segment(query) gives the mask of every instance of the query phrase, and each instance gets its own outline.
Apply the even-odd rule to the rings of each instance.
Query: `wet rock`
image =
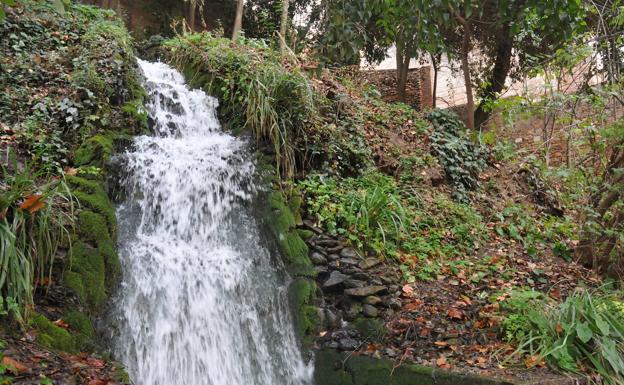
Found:
[[[369,296],[365,298],[363,302],[366,304],[373,305],[378,305],[382,303],[382,299],[376,296]]]
[[[318,265],[323,265],[327,264],[327,260],[324,255],[316,251],[311,253],[310,258],[313,264]]]
[[[377,258],[375,257],[370,257],[361,261],[358,265],[360,268],[366,270],[376,266],[382,262]]]
[[[331,261],[335,261],[339,259],[340,258],[338,254],[329,254],[327,258]]]
[[[344,291],[345,295],[357,297],[365,297],[388,291],[387,290],[386,286],[376,285],[373,286],[369,286],[358,288],[351,288]]]
[[[336,287],[344,282],[345,280],[349,279],[349,276],[343,274],[338,271],[332,271],[328,279],[324,282],[323,287],[325,289],[331,289]]]
[[[343,338],[339,340],[339,349],[345,351],[351,351],[355,350],[359,347],[359,343],[354,339],[350,338]]]
[[[347,248],[343,248],[340,253],[341,257],[348,258],[357,258],[358,256],[356,250],[350,247],[345,247]]]
[[[366,286],[366,282],[364,281],[353,279],[347,279],[349,280],[345,280],[344,283],[345,288],[360,288]]]
[[[377,308],[374,306],[368,304],[364,304],[362,308],[363,314],[367,316],[372,318],[377,317],[379,313]]]

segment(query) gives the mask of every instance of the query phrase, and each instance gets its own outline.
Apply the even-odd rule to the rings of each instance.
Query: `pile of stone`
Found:
[[[334,237],[327,235],[307,221],[304,221],[304,226],[315,234],[307,239],[310,252],[309,256],[317,273],[318,293],[322,293],[320,300],[320,314],[324,332],[323,340],[326,345],[344,350],[353,350],[358,344],[357,339],[363,337],[354,325],[371,324],[361,319],[379,320],[378,324],[383,324],[383,319],[389,319],[401,305],[401,289],[398,284],[400,275],[396,268],[385,263],[372,252],[366,253],[357,250]]]

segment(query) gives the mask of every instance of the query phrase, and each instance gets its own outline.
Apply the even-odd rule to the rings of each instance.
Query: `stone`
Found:
[[[386,356],[392,358],[396,356],[396,351],[393,349],[389,348],[385,348],[384,352]]]
[[[373,318],[378,316],[378,310],[376,307],[369,304],[364,304],[362,308],[363,314],[369,317]]]
[[[345,288],[358,288],[366,286],[366,283],[367,282],[354,279],[348,279],[344,281],[344,284]]]
[[[402,306],[402,304],[400,300],[396,298],[391,298],[384,303],[388,308],[396,310],[400,309]]]
[[[365,298],[363,302],[366,304],[373,305],[380,305],[378,304],[382,303],[382,299],[376,296],[369,296]]]
[[[331,247],[326,248],[329,253],[340,254],[340,253],[343,248],[342,246],[338,245],[339,246]]]
[[[316,245],[317,246],[313,246],[313,249],[324,256],[327,256],[327,253],[325,249]]]
[[[349,276],[343,274],[338,271],[332,271],[328,279],[324,282],[323,287],[325,289],[329,289],[334,288],[339,285],[343,283],[345,280],[349,279]]]
[[[355,318],[362,312],[362,308],[361,304],[357,303],[352,303],[347,309],[345,315],[348,319],[349,320],[351,320]]]
[[[317,280],[318,279],[322,280],[329,276],[328,268],[326,266],[320,265],[316,265],[318,266],[314,266],[314,270],[316,273]]]
[[[357,266],[359,262],[357,259],[351,258],[344,258],[344,257],[340,259],[340,263],[344,265]]]
[[[314,232],[317,234],[321,234],[324,233],[311,222],[313,221],[307,220],[303,220],[303,222],[302,222],[305,227]]]
[[[380,278],[382,282],[386,285],[390,285],[395,283],[395,280],[393,278],[386,276],[381,276]]]
[[[329,254],[327,258],[331,261],[335,261],[339,259],[341,257],[337,254]]]
[[[385,286],[375,285],[373,286],[368,286],[359,288],[355,288],[345,289],[344,294],[347,295],[357,297],[365,297],[388,291]]]
[[[355,350],[359,347],[359,343],[354,339],[350,338],[343,338],[338,341],[339,347],[340,350],[347,351],[351,351]]]
[[[325,309],[325,316],[327,327],[330,329],[336,329],[340,327],[340,317],[330,309]]]
[[[376,278],[371,278],[369,282],[373,285],[382,285],[382,281],[380,279]]]
[[[324,247],[335,247],[340,245],[340,243],[338,240],[332,239],[322,239],[317,241],[317,245]]]
[[[315,251],[311,253],[310,258],[313,264],[318,265],[323,265],[327,264],[327,259],[320,253],[316,251]]]
[[[358,265],[360,268],[365,270],[373,267],[376,266],[382,262],[377,258],[373,257],[369,257],[361,261]]]
[[[354,272],[351,274],[354,279],[362,280],[364,281],[368,281],[370,277],[370,275],[366,273],[359,271],[361,272]]]
[[[350,247],[345,247],[347,248],[343,248],[340,253],[341,257],[348,258],[357,258],[358,256],[356,250]]]

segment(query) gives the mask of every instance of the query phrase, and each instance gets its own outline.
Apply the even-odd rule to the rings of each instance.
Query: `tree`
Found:
[[[289,0],[282,0],[282,9],[280,25],[280,48],[283,55],[286,48],[286,35],[288,24],[289,17],[288,16],[289,4]]]
[[[234,41],[237,39],[240,32],[242,28],[242,21],[244,6],[244,0],[237,0],[237,5],[235,19],[232,36],[232,40]]]

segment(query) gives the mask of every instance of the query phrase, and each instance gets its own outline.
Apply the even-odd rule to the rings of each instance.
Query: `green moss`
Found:
[[[274,191],[269,196],[269,205],[271,209],[271,223],[277,233],[284,233],[291,229],[295,229],[296,223],[295,218],[282,195],[280,191]]]
[[[395,362],[387,360],[336,352],[332,350],[322,350],[316,353],[315,362],[315,383],[326,385],[463,385],[511,385],[511,383],[503,380],[456,373],[418,365],[403,365],[396,367]]]
[[[76,292],[82,301],[86,302],[92,310],[96,310],[100,308],[106,299],[105,282],[106,272],[104,259],[100,252],[95,248],[81,241],[74,243],[72,261],[70,268],[65,274],[65,284]]]
[[[109,230],[114,234],[117,226],[116,221],[116,215],[113,207],[108,197],[105,193],[89,194],[79,190],[73,192],[74,196],[78,199],[81,204],[94,211],[102,215],[106,218]]]
[[[106,272],[106,283],[109,288],[114,285],[121,269],[119,258],[116,252],[114,243],[109,233],[105,219],[102,215],[86,210],[79,213],[77,227],[79,235],[82,240],[90,241],[97,246],[98,251],[104,259]]]
[[[95,135],[84,142],[75,152],[73,158],[75,165],[82,166],[91,165],[89,166],[103,167],[111,157],[114,149],[112,138],[104,135]]]
[[[278,243],[280,251],[291,273],[298,275],[309,276],[315,276],[314,271],[312,268],[312,264],[308,256],[308,247],[296,231],[291,231],[279,234]]]
[[[297,278],[292,283],[289,290],[292,305],[295,310],[294,318],[295,324],[295,330],[302,339],[305,346],[311,345],[317,332],[319,323],[318,316],[318,310],[313,303],[315,298],[316,284],[313,280],[306,278]]]
[[[309,239],[315,234],[313,231],[305,229],[297,229],[297,232],[302,239],[307,241]]]
[[[95,331],[91,320],[85,315],[77,311],[73,311],[65,314],[62,318],[70,327],[75,333],[73,336],[75,345],[78,351],[83,351],[94,347]]]
[[[127,102],[122,106],[122,110],[132,118],[138,122],[142,128],[147,128],[148,124],[148,117],[147,110],[143,107],[143,98],[139,98],[134,100]]]
[[[66,181],[70,187],[75,190],[79,190],[89,194],[96,194],[105,193],[99,181],[95,180],[88,179],[84,177],[72,176],[66,175]]]
[[[36,313],[30,317],[29,322],[31,326],[35,327],[38,331],[36,339],[40,344],[51,349],[73,353],[77,351],[74,339],[68,331],[54,324],[43,315]]]

